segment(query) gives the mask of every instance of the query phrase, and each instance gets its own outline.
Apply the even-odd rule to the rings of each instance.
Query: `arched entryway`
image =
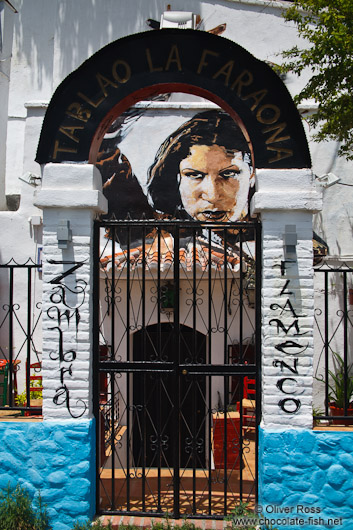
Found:
[[[205,431],[206,393],[205,382],[201,380],[195,380],[190,384],[186,377],[180,378],[179,399],[179,410],[181,419],[179,429],[179,438],[175,432],[175,422],[174,418],[175,394],[174,383],[172,374],[167,374],[163,379],[152,371],[147,374],[135,374],[133,382],[133,404],[135,416],[133,439],[133,454],[136,467],[152,467],[173,468],[174,450],[174,444],[178,443],[180,455],[179,459],[181,468],[204,467],[205,463]],[[148,361],[157,360],[159,356],[161,361],[172,363],[184,364],[196,355],[199,363],[206,364],[206,336],[198,332],[194,332],[192,328],[183,325],[179,327],[180,349],[175,342],[173,324],[164,322],[148,326],[133,335],[133,361]],[[196,433],[199,445],[198,453],[189,451],[194,433]],[[159,452],[157,442],[159,435],[163,441]],[[195,463],[194,457],[198,457]]]
[[[224,38],[200,31],[165,29],[132,35],[109,44],[91,57],[64,80],[53,95],[45,117],[37,152],[36,161],[41,164],[49,163],[95,161],[97,150],[113,118],[119,115],[136,102],[155,94],[173,91],[185,92],[202,96],[217,104],[235,118],[239,117],[250,137],[257,168],[311,168],[310,156],[304,131],[299,114],[287,89],[277,74],[265,63],[258,60],[237,44]]]
[[[219,218],[209,217],[210,224],[193,222],[193,227],[182,218],[175,221],[152,218],[142,222],[100,222],[96,223],[95,266],[95,327],[96,390],[94,398],[96,419],[104,428],[98,430],[97,442],[100,447],[97,470],[98,483],[97,511],[113,513],[142,512],[165,513],[171,506],[162,502],[167,498],[160,487],[163,467],[159,465],[156,472],[157,494],[153,488],[151,504],[146,503],[147,481],[142,480],[136,501],[133,481],[147,476],[133,447],[134,397],[133,374],[159,370],[165,375],[173,372],[178,381],[182,376],[192,378],[203,377],[206,382],[207,415],[204,468],[193,465],[190,477],[193,486],[184,508],[181,492],[184,486],[179,450],[174,450],[173,472],[168,482],[174,515],[222,516],[247,495],[256,496],[256,476],[249,490],[245,489],[243,466],[246,455],[242,419],[248,416],[242,401],[246,378],[254,378],[257,368],[246,356],[255,347],[259,359],[260,306],[250,302],[250,290],[255,291],[259,299],[261,255],[259,243],[259,225],[246,219],[246,227],[231,219],[218,226]],[[75,164],[96,163],[99,147],[112,122],[134,103],[155,94],[177,91],[199,95],[218,105],[237,122],[248,144],[253,168],[281,169],[310,167],[310,157],[300,118],[288,92],[279,78],[269,67],[232,42],[203,32],[165,30],[131,36],[111,44],[93,56],[60,85],[53,97],[46,114],[36,159],[40,164],[70,162],[73,175]],[[171,324],[176,341],[181,340],[180,326],[185,325],[206,336],[206,363],[180,363],[135,361],[133,357],[133,333],[150,325],[141,308],[146,308],[147,281],[153,284],[155,313],[152,325]],[[222,416],[233,424],[233,412],[240,418],[236,442],[240,450],[236,461],[228,462],[227,420],[221,436],[221,465],[215,463],[215,421]],[[170,277],[161,276],[162,242],[166,233],[172,234],[173,246],[168,258],[172,268]],[[157,259],[152,273],[147,267],[146,237],[152,228]],[[206,286],[206,314],[200,313],[198,288],[200,275]],[[162,306],[162,291],[172,278],[173,307]],[[181,303],[180,281],[186,281],[190,303]],[[195,488],[200,467],[204,480],[203,495]],[[132,234],[137,229],[142,233],[141,244],[136,247]],[[181,257],[189,252],[184,280],[180,276],[184,264]],[[254,327],[254,333],[244,333],[244,323],[247,319]],[[108,239],[98,242],[101,228],[108,230]],[[253,250],[248,249],[249,231],[253,233]],[[238,476],[235,487],[229,475],[230,470]],[[108,241],[110,245],[109,253],[100,252]],[[192,451],[199,450],[193,436]],[[232,411],[228,406],[239,404],[238,410]],[[125,231],[124,240],[119,242],[121,230]],[[181,430],[177,428],[174,435],[179,439]],[[186,225],[187,237],[180,237]],[[228,252],[228,242],[232,242],[233,250]],[[106,441],[111,452],[105,453]],[[259,381],[257,377],[257,398],[259,394]],[[200,262],[200,247],[204,255]],[[217,496],[219,506],[213,504]]]

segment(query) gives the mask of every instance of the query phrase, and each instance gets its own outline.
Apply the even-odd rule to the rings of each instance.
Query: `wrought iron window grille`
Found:
[[[315,346],[320,348],[315,360],[314,371],[314,424],[323,423],[334,425],[353,426],[353,380],[352,364],[353,358],[352,342],[350,338],[353,331],[353,309],[351,308],[350,287],[353,283],[353,268],[344,262],[335,267],[326,262],[315,269],[315,288],[317,299],[315,310]]]
[[[41,396],[42,387],[39,380],[38,368],[41,364],[41,340],[40,327],[42,311],[41,306],[41,301],[37,301],[36,288],[36,276],[40,271],[41,264],[35,264],[31,258],[24,263],[17,263],[13,258],[8,262],[0,265],[1,282],[0,329],[1,340],[0,351],[0,411],[12,412],[27,416],[31,414],[41,414],[41,405],[30,406],[35,396]]]

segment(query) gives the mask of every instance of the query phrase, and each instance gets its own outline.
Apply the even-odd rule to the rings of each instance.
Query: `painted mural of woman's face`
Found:
[[[180,194],[183,207],[190,216],[199,221],[233,221],[239,220],[247,214],[247,203],[251,177],[249,165],[243,161],[242,151],[229,152],[222,146],[215,144],[210,146],[202,145],[195,145],[190,148],[190,154],[180,162]]]

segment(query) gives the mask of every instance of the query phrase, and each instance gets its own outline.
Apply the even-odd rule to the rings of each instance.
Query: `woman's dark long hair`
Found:
[[[188,217],[183,208],[180,195],[178,177],[180,161],[190,155],[190,147],[194,145],[202,145],[211,146],[215,144],[224,147],[228,152],[240,151],[244,153],[250,153],[249,146],[240,128],[230,116],[223,111],[213,110],[197,114],[190,120],[182,125],[163,142],[156,155],[154,162],[148,172],[148,199],[154,210],[177,217]]]

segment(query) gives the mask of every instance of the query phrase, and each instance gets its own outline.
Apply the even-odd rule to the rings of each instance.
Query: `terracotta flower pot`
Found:
[[[337,407],[334,403],[329,403],[330,410],[333,417],[336,416],[344,416],[344,409],[342,408]],[[335,425],[352,425],[353,427],[353,417],[352,420],[333,419],[332,422]],[[349,406],[347,409],[347,415],[349,416],[353,416],[353,407]]]

